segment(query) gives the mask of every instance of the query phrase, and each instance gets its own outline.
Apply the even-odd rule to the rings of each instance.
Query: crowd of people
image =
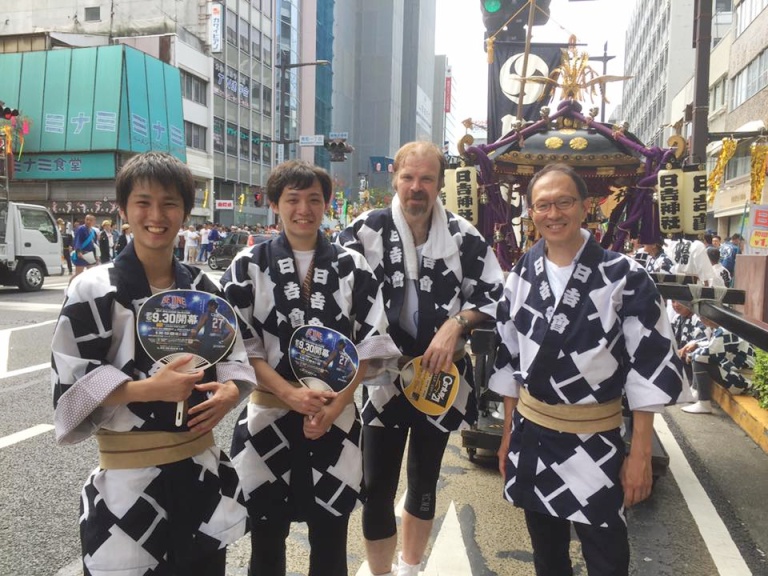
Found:
[[[582,226],[589,208],[587,185],[573,168],[552,164],[534,175],[527,190],[527,207],[541,238],[505,277],[489,244],[470,222],[444,209],[439,199],[447,166],[441,150],[429,142],[405,144],[394,157],[392,206],[363,213],[344,229],[321,229],[333,187],[327,171],[297,159],[278,165],[268,177],[266,198],[282,223],[279,235],[239,252],[218,285],[196,266],[229,231],[213,224],[184,226],[194,201],[194,186],[187,166],[168,154],[151,152],[135,156],[121,169],[115,185],[126,241],[115,239],[106,222],[96,234],[92,215],[74,232],[70,247],[78,276],[69,285],[51,347],[56,440],[64,445],[96,436],[101,460],[82,490],[80,525],[84,574],[224,576],[227,545],[251,532],[250,576],[286,574],[286,541],[293,522],[308,523],[310,576],[346,576],[349,514],[361,503],[368,573],[372,575],[417,576],[433,527],[440,469],[450,434],[477,419],[474,373],[464,343],[474,326],[494,321],[501,341],[488,386],[504,398],[504,430],[498,456],[504,498],[524,510],[537,576],[571,574],[570,531],[576,529],[590,576],[629,574],[629,547],[625,510],[649,497],[652,488],[651,451],[653,417],[667,405],[693,400],[688,381],[698,384],[698,401],[690,413],[708,412],[713,381],[739,392],[749,386],[750,346],[718,327],[705,325],[684,302],[673,304],[678,315],[670,324],[662,298],[646,270],[694,273],[705,283],[716,278],[705,249],[685,239],[645,246],[646,263],[602,248]],[[165,363],[152,360],[140,344],[136,319],[143,301],[169,288],[217,293],[233,306],[239,325],[231,352],[208,370],[189,371],[185,355]],[[356,344],[360,366],[350,385],[341,391],[302,387],[291,365],[293,332],[305,325],[326,327]],[[426,373],[437,374],[457,367],[459,389],[454,403],[438,416],[423,413],[406,399],[402,360],[417,357]],[[227,451],[217,448],[210,430],[247,397]],[[405,458],[407,492],[399,536],[394,503]],[[627,453],[622,435],[622,402],[627,402],[633,418],[631,449]],[[121,256],[102,267],[85,257],[98,246]],[[356,406],[353,392],[362,384],[363,405]],[[181,424],[176,419],[177,403],[185,407]]]

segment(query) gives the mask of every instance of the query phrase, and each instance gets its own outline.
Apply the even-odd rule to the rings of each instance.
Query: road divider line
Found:
[[[669,467],[681,492],[720,576],[751,576],[752,573],[740,553],[731,536],[701,484],[696,476],[683,452],[663,418],[659,417],[654,419],[654,427],[662,444],[668,453],[670,462]]]
[[[54,429],[54,426],[47,424],[40,424],[29,428],[9,435],[4,437],[0,437],[0,448],[4,448],[17,443],[50,431]]]
[[[10,331],[0,331],[0,374],[7,372],[9,354],[10,342]]]
[[[24,325],[6,329],[0,330],[0,336],[6,333],[10,334],[15,331],[36,328],[48,325],[57,323],[58,319],[50,320],[39,322],[32,324]]]
[[[0,380],[9,378],[37,371],[48,370],[52,367],[50,363],[45,363],[14,370],[0,373]]]

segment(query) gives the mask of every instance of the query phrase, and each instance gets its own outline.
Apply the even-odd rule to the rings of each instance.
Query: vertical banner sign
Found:
[[[567,48],[566,44],[553,44],[537,43],[531,44],[526,67],[522,69],[525,58],[525,42],[516,42],[496,41],[494,45],[494,62],[488,65],[488,142],[494,142],[509,132],[518,112],[518,104],[522,101],[522,120],[538,120],[540,108],[549,102],[553,93],[553,89],[542,83],[526,81],[523,92],[521,77],[548,77],[554,68],[560,64],[562,55],[561,48]]]
[[[659,219],[660,229],[663,234],[677,233],[682,232],[682,218],[681,197],[680,190],[682,178],[682,170],[660,170],[658,173],[658,188],[659,198],[658,202],[659,210]]]
[[[219,3],[212,3],[211,6],[210,37],[211,53],[222,53],[222,5]]]
[[[749,226],[746,234],[747,242],[747,248],[746,253],[751,254],[764,255],[768,254],[768,205],[750,205]]]
[[[692,171],[684,171],[681,202],[682,210],[682,226],[684,234],[698,234],[706,231],[707,193],[708,188],[706,171],[694,170]]]
[[[449,72],[445,79],[445,89],[444,108],[444,112],[447,114],[451,113],[451,100],[452,96],[451,92],[452,88],[452,77],[449,70]]]
[[[441,192],[441,199],[446,210],[461,216],[474,225],[478,224],[478,195],[477,172],[476,167],[464,167],[456,169],[445,170],[445,185]]]

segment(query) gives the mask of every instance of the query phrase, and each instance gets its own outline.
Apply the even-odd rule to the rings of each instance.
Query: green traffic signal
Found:
[[[483,0],[483,6],[486,12],[493,13],[498,12],[501,8],[501,0]]]

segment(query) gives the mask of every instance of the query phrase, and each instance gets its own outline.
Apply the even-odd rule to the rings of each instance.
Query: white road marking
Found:
[[[0,330],[0,334],[7,332],[9,333],[15,331],[28,329],[41,327],[47,325],[54,324],[59,320],[48,320],[32,324],[14,327],[8,329]]]
[[[50,431],[54,429],[54,426],[47,424],[41,424],[0,438],[0,449],[17,443]]]
[[[669,467],[681,492],[720,575],[725,576],[752,576],[751,572],[708,496],[690,466],[682,450],[663,419],[659,417],[654,419],[654,427],[669,456],[670,462]]]
[[[437,576],[468,575],[472,573],[471,566],[463,539],[461,527],[453,500],[449,506],[440,529],[430,553],[426,568],[422,574],[426,576]]]
[[[48,363],[40,364],[6,372],[0,373],[0,380],[17,376],[37,371],[44,370],[50,370],[52,364]]]
[[[463,576],[471,574],[471,567],[463,538],[459,521],[454,502],[451,501],[430,553],[425,570],[420,572],[420,576]],[[405,493],[395,506],[395,513],[397,517],[401,517],[404,509]],[[366,560],[356,572],[356,576],[370,576],[370,571]]]
[[[61,304],[31,303],[7,301],[0,302],[0,309],[19,311],[44,312],[55,311],[57,312],[61,310],[62,306]]]
[[[4,331],[0,331],[0,374],[7,372],[10,343],[10,331],[2,330]]]

